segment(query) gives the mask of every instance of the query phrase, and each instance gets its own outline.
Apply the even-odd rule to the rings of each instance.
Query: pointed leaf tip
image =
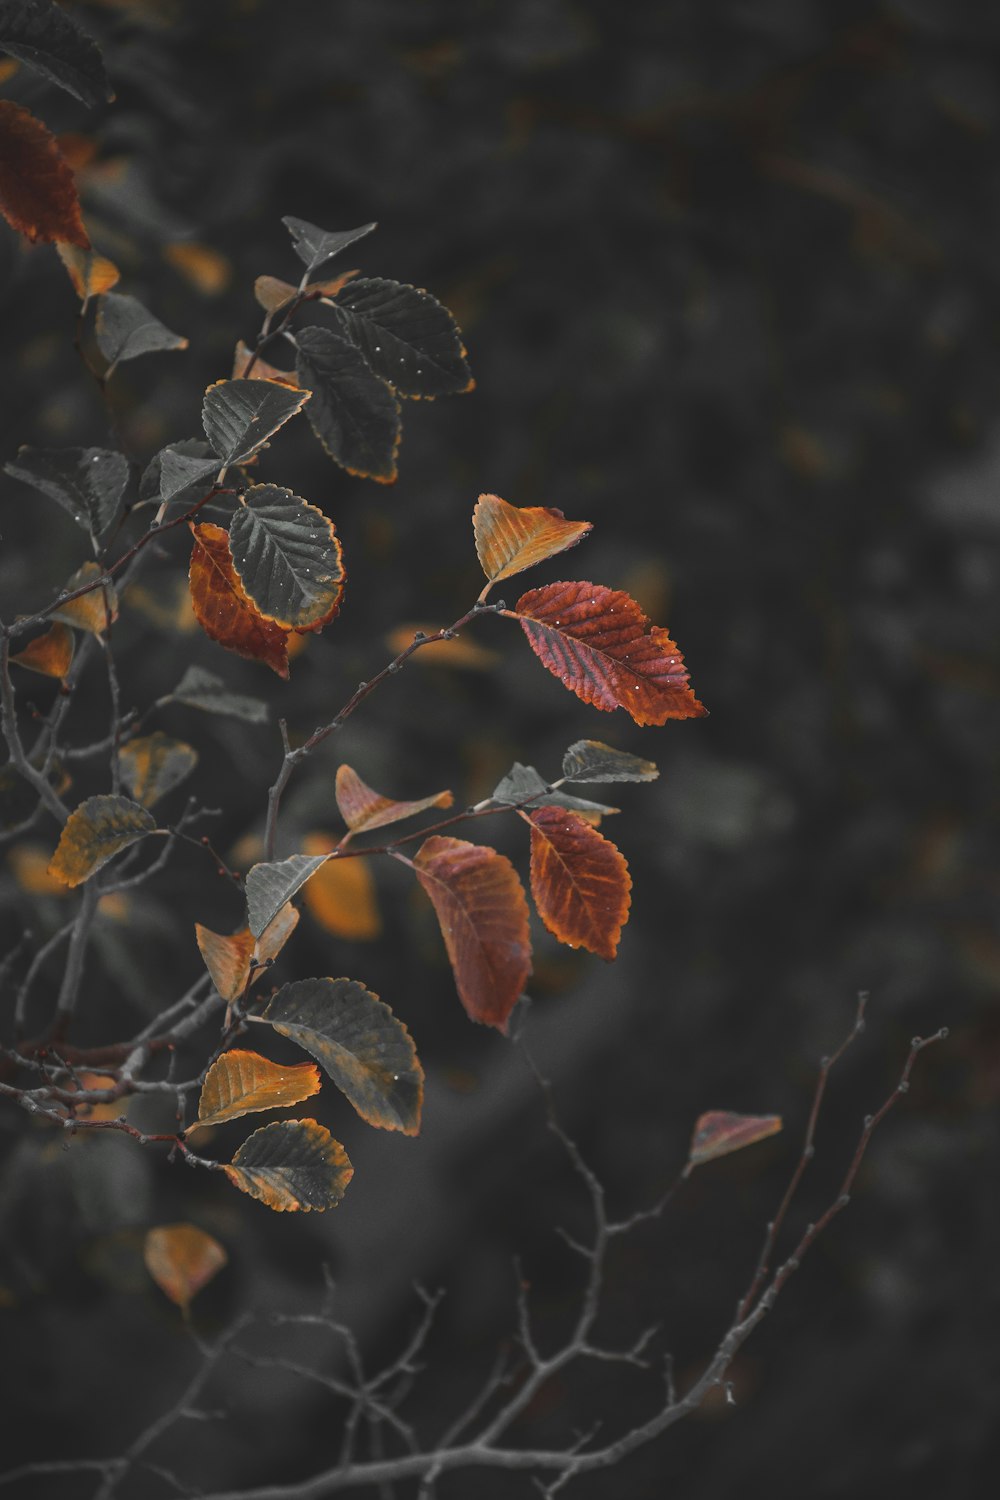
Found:
[[[783,1124],[782,1117],[775,1115],[755,1116],[723,1111],[711,1111],[701,1115],[696,1122],[690,1147],[688,1169],[756,1143],[780,1131]]]
[[[489,581],[483,597],[496,581],[512,576],[572,547],[592,530],[592,523],[567,521],[560,510],[546,507],[514,507],[495,495],[485,493],[479,497],[473,513],[473,523],[477,556]]]

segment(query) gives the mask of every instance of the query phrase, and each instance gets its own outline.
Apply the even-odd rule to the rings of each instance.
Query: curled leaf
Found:
[[[51,611],[52,617],[100,637],[118,617],[118,604],[116,591],[110,579],[98,585],[97,580],[105,577],[104,570],[95,562],[87,561],[66,581],[65,593],[74,593],[77,589],[87,586],[87,592],[74,599],[70,599]]]
[[[84,800],[69,816],[49,865],[49,873],[71,887],[83,883],[116,854],[134,843],[156,828],[155,820],[147,810],[124,796],[99,795]]]
[[[312,1119],[272,1123],[254,1132],[236,1153],[231,1164],[222,1168],[236,1187],[276,1211],[322,1211],[339,1204],[354,1171],[344,1149],[325,1128]]]
[[[336,775],[335,794],[339,810],[351,832],[368,831],[406,819],[432,808],[445,808],[453,805],[453,794],[446,790],[421,799],[410,801],[397,801],[377,793],[365,783],[351,767],[345,764],[339,767]]]
[[[207,969],[218,992],[230,1004],[243,994],[250,978],[252,961],[258,964],[253,976],[254,984],[266,970],[267,964],[279,955],[298,923],[300,915],[290,903],[282,907],[256,940],[248,927],[228,935],[219,934],[199,924],[195,924],[196,940]]]
[[[186,1318],[193,1297],[227,1264],[228,1257],[224,1247],[212,1236],[189,1222],[155,1227],[147,1232],[144,1244],[144,1259],[149,1274],[170,1300],[180,1307]]]
[[[482,494],[472,514],[477,555],[489,582],[481,597],[485,597],[494,583],[531,567],[575,545],[592,530],[592,522],[568,522],[560,510],[546,507],[514,507],[495,495]]]
[[[98,297],[95,336],[100,350],[109,364],[109,371],[121,363],[152,352],[183,350],[188,346],[187,338],[173,333],[140,302],[130,295],[108,291]]]
[[[659,776],[659,770],[653,762],[619,750],[594,740],[580,740],[570,746],[563,757],[562,767],[564,779],[575,782],[597,782],[601,783],[654,780]]]
[[[74,651],[74,639],[71,631],[62,623],[56,622],[45,632],[31,641],[23,650],[10,657],[10,662],[44,675],[56,678],[64,678],[72,662]]]
[[[250,1113],[291,1106],[317,1093],[321,1086],[319,1072],[314,1064],[280,1065],[252,1051],[234,1048],[223,1053],[208,1071],[200,1093],[197,1122],[190,1129],[217,1125]]]
[[[282,908],[326,861],[326,854],[311,855],[299,854],[278,862],[263,862],[253,866],[247,875],[245,885],[250,931],[258,936],[267,928]]]
[[[769,1137],[782,1129],[782,1117],[774,1115],[756,1116],[723,1111],[711,1111],[701,1115],[695,1123],[685,1175],[697,1165],[741,1149]]]

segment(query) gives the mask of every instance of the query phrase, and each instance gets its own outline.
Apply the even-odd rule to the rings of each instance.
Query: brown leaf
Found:
[[[60,242],[55,246],[80,299],[85,302],[92,297],[109,290],[119,282],[121,273],[113,262],[90,249],[85,250],[68,243]]]
[[[536,907],[547,929],[569,947],[581,946],[609,961],[615,957],[622,927],[628,919],[631,884],[627,863],[617,847],[577,814],[552,805],[530,811],[531,835],[531,885]]]
[[[127,787],[134,799],[148,808],[183,780],[194,769],[198,759],[197,753],[190,745],[172,738],[159,730],[152,735],[131,740],[120,751],[121,773]]]
[[[554,583],[522,595],[514,609],[532,649],[546,668],[582,700],[606,712],[623,707],[638,724],[663,724],[668,720],[703,716],[707,711],[692,693],[682,655],[665,630],[652,626],[630,595],[584,581]]]
[[[300,919],[300,913],[290,901],[283,905],[256,941],[254,957],[259,964],[276,959],[296,928]]]
[[[126,797],[113,795],[98,795],[85,800],[69,816],[49,865],[49,873],[72,888],[84,882],[116,854],[155,829],[155,821],[148,811]]]
[[[230,1004],[246,990],[252,959],[260,966],[278,956],[298,924],[300,914],[289,901],[278,912],[256,941],[247,927],[228,935],[219,934],[199,924],[195,924],[196,940],[208,971],[219,994]],[[267,970],[259,966],[254,973],[253,983]]]
[[[44,675],[60,679],[64,678],[72,662],[74,651],[74,639],[72,633],[64,624],[56,622],[46,632],[32,640],[26,648],[10,658],[10,662]]]
[[[462,1003],[472,1019],[506,1031],[509,1015],[521,994],[531,970],[528,906],[521,883],[510,861],[490,848],[443,836],[432,836],[423,843],[413,863],[417,877],[435,907]]]
[[[33,895],[55,896],[68,899],[69,893],[67,887],[63,881],[49,873],[50,854],[42,846],[31,843],[20,843],[12,846],[8,851],[7,860],[21,889]]]
[[[238,1150],[231,1165],[222,1168],[236,1187],[277,1211],[323,1211],[339,1203],[353,1175],[353,1169],[343,1147],[316,1120],[276,1122],[258,1129]]]
[[[495,495],[482,494],[472,514],[477,554],[489,582],[480,597],[484,599],[494,583],[533,566],[577,544],[593,528],[590,522],[568,522],[560,510],[546,507],[514,507]]]
[[[396,801],[379,794],[365,784],[353,769],[346,764],[340,766],[336,775],[335,794],[339,810],[351,832],[369,831],[410,817],[432,808],[448,808],[454,803],[453,794],[447,790],[424,798],[411,801]]]
[[[175,269],[198,291],[207,296],[219,295],[229,284],[232,277],[232,266],[227,257],[211,247],[192,241],[184,241],[167,245],[163,251],[164,259]]]
[[[252,358],[252,352],[245,342],[241,340],[236,345],[232,375],[233,380],[245,378],[276,381],[292,388],[299,388],[294,372],[280,370],[259,357],[255,361],[249,375],[245,374]]]
[[[261,275],[256,278],[254,285],[254,296],[259,306],[269,313],[274,313],[289,302],[297,294],[298,288],[294,285],[269,275]]]
[[[229,650],[246,658],[263,662],[284,679],[288,679],[287,640],[288,632],[259,614],[244,591],[233,564],[226,530],[211,523],[191,524],[194,543],[190,567],[190,592],[195,615],[208,636]]]
[[[113,584],[108,582],[98,586],[90,587],[88,592],[59,606],[51,611],[52,617],[96,635],[102,635],[109,625],[118,619],[118,606],[117,595]],[[87,561],[66,582],[65,592],[70,593],[105,576],[104,571],[96,562]]]
[[[782,1130],[782,1117],[774,1115],[757,1116],[721,1111],[713,1111],[701,1114],[695,1125],[685,1175],[695,1166],[756,1143]]]
[[[280,1065],[250,1050],[232,1049],[222,1054],[208,1071],[200,1094],[197,1120],[190,1129],[212,1126],[252,1113],[294,1105],[317,1093],[321,1085],[319,1070],[314,1064]]]
[[[380,936],[382,928],[376,901],[374,883],[366,861],[361,858],[328,860],[316,872],[304,888],[305,904],[313,917],[326,932],[349,941],[370,941]],[[328,854],[336,846],[333,838],[320,834],[309,834],[302,840],[302,852],[308,855]]]
[[[91,247],[84,227],[73,174],[51,133],[29,110],[8,100],[0,100],[0,211],[15,230],[32,242],[66,241],[86,251]]]
[[[190,1223],[180,1223],[151,1229],[145,1237],[144,1260],[150,1275],[161,1289],[187,1316],[192,1298],[227,1264],[228,1256],[222,1245],[210,1235]]]

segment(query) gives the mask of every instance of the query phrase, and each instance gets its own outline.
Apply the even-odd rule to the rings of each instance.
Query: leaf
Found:
[[[85,105],[92,107],[114,98],[98,46],[85,30],[53,0],[5,0],[0,12],[0,51],[8,53],[71,94]]]
[[[499,654],[476,643],[464,634],[456,637],[434,641],[421,647],[412,658],[420,666],[440,666],[459,669],[490,670],[501,660]],[[419,632],[426,636],[432,636],[445,626],[423,622],[415,624],[407,623],[394,627],[385,637],[387,646],[394,654],[398,654],[412,644],[415,635]]]
[[[328,455],[350,473],[388,484],[396,479],[396,457],[401,434],[399,406],[389,387],[372,372],[355,345],[324,328],[311,326],[301,329],[296,336],[298,382],[314,394],[306,414],[312,427]]]
[[[198,666],[192,666],[187,668],[179,684],[169,695],[169,699],[207,712],[234,717],[253,723],[262,723],[267,721],[269,713],[268,706],[261,700],[229,691],[222,679]]]
[[[340,231],[326,231],[306,221],[290,216],[281,220],[290,232],[295,252],[307,267],[307,275],[310,276],[329,260],[353,243],[372,232],[377,226],[374,222],[350,230]]]
[[[329,860],[314,874],[305,887],[304,901],[312,916],[326,932],[349,941],[371,941],[381,934],[381,923],[376,903],[374,883],[367,862],[361,858]],[[335,846],[333,840],[324,835],[310,834],[303,839],[303,852],[313,855],[330,853]]]
[[[453,793],[446,790],[415,801],[397,801],[379,794],[365,784],[358,774],[348,765],[341,765],[336,773],[335,792],[338,807],[345,822],[352,833],[383,827],[433,808],[448,808],[454,803]]]
[[[23,650],[9,658],[10,662],[44,675],[56,678],[64,678],[71,664],[74,653],[74,638],[71,632],[64,624],[56,622],[49,629],[29,643]]]
[[[139,499],[150,501],[162,500],[162,469],[164,458],[167,453],[193,460],[212,460],[216,474],[221,469],[221,462],[203,438],[181,440],[162,449],[152,457],[142,474],[139,483]],[[205,494],[204,476],[205,471],[184,490],[172,493],[171,499],[192,505]]]
[[[564,779],[574,782],[602,782],[650,781],[659,777],[659,771],[654,763],[594,740],[580,740],[569,746],[563,758],[562,767]]]
[[[49,864],[49,872],[69,886],[74,887],[84,882],[116,854],[139,840],[156,827],[155,820],[147,810],[124,796],[114,795],[98,795],[86,799],[70,815],[63,829],[55,852]]]
[[[113,262],[97,253],[91,248],[86,250],[66,242],[56,242],[56,250],[68,273],[75,290],[85,304],[92,297],[109,290],[119,282],[121,273]]]
[[[617,814],[619,809],[573,796],[550,788],[534,767],[515,762],[511,770],[494,789],[491,800],[504,805],[553,806],[574,810],[587,817],[588,821],[600,820],[600,816]]]
[[[109,363],[108,375],[119,364],[152,352],[180,350],[188,347],[188,339],[172,332],[133,296],[107,291],[99,297],[95,326],[95,336],[100,350]]]
[[[222,1168],[236,1187],[277,1211],[322,1211],[339,1204],[354,1172],[344,1148],[315,1120],[275,1122],[257,1130],[238,1150],[231,1165]]]
[[[283,487],[271,484],[249,486],[229,528],[229,547],[241,584],[260,614],[287,629],[312,630],[321,628],[339,612],[345,577],[340,546],[333,523],[320,510]]]
[[[746,1147],[777,1133],[782,1129],[782,1117],[774,1115],[757,1116],[721,1111],[703,1113],[695,1123],[685,1175],[695,1166]]]
[[[560,510],[546,507],[514,507],[493,494],[482,494],[472,514],[477,555],[489,583],[480,598],[485,596],[494,583],[533,566],[575,545],[592,530],[592,523],[567,521]]]
[[[269,313],[275,313],[293,299],[298,294],[298,287],[269,275],[262,275],[257,277],[254,283],[254,296],[259,306]]]
[[[299,411],[309,398],[309,392],[295,391],[277,381],[220,380],[206,389],[202,411],[203,427],[209,442],[226,466],[243,463],[266,444],[269,438]]]
[[[414,1136],[419,1130],[424,1076],[410,1034],[385,1003],[359,983],[345,978],[320,978],[288,983],[273,997],[259,1018],[312,1054],[360,1114],[370,1124]]]
[[[297,909],[289,902],[282,906],[258,938],[254,950],[254,959],[258,965],[264,965],[278,957],[299,923],[300,915]],[[254,976],[253,983],[266,971],[266,967],[260,967]]]
[[[232,265],[224,255],[209,246],[192,241],[180,241],[165,246],[163,251],[164,259],[204,296],[215,296],[225,290],[232,278]]]
[[[196,940],[207,970],[218,993],[225,1000],[231,1003],[242,995],[247,985],[255,944],[254,936],[245,928],[230,935],[223,935],[196,923],[195,928]]]
[[[426,291],[378,277],[349,281],[332,304],[341,330],[360,350],[371,369],[401,396],[429,398],[471,390],[473,383],[458,327],[450,312]]]
[[[312,856],[297,854],[282,861],[258,863],[247,874],[245,885],[250,931],[258,937],[272,921],[279,911],[326,861],[326,854]]]
[[[236,347],[232,375],[232,379],[268,380],[284,384],[294,389],[298,388],[294,373],[278,369],[259,356],[255,359],[248,376],[246,372],[254,355],[245,341],[239,340]]]
[[[128,461],[120,452],[98,448],[77,448],[46,450],[21,446],[16,460],[4,464],[5,471],[53,500],[100,545],[117,524],[122,512],[122,502],[129,475]]]
[[[6,857],[15,878],[22,890],[33,895],[53,896],[69,900],[69,891],[62,882],[49,874],[49,852],[41,846],[31,843],[24,843],[11,846]],[[120,1111],[120,1107],[115,1109],[116,1116]]]
[[[194,541],[189,574],[192,605],[197,619],[208,636],[229,650],[246,658],[263,662],[284,679],[288,678],[287,632],[260,615],[244,591],[231,559],[228,532],[212,523],[190,524]]]
[[[250,1113],[291,1106],[316,1094],[321,1086],[319,1071],[314,1064],[279,1065],[251,1050],[233,1049],[222,1054],[208,1071],[200,1093],[197,1121],[189,1129],[214,1126]]]
[[[152,735],[131,740],[121,749],[119,757],[122,777],[131,795],[142,805],[149,807],[179,784],[192,772],[198,761],[198,754],[190,745],[172,738],[161,731],[156,731]]]
[[[221,469],[219,457],[204,457],[187,455],[172,445],[163,449],[158,456],[160,477],[159,496],[163,501],[168,502],[183,498],[190,504],[203,497],[211,488]]]
[[[83,222],[73,173],[48,129],[28,110],[8,100],[0,100],[0,211],[14,229],[33,243],[66,241],[86,251],[91,247]]]
[[[113,584],[110,580],[98,586],[90,587],[88,592],[57,606],[50,612],[53,618],[100,636],[118,617],[118,606],[117,595]],[[84,586],[95,584],[97,580],[105,577],[104,571],[96,562],[87,561],[67,581],[64,592],[71,593]]]
[[[222,1245],[208,1233],[187,1222],[153,1228],[147,1232],[144,1244],[144,1260],[149,1274],[170,1300],[180,1307],[186,1318],[192,1299],[227,1264],[228,1256]]]
[[[635,601],[627,594],[583,581],[554,583],[522,595],[514,609],[532,649],[546,668],[582,700],[606,712],[622,706],[638,724],[664,724],[668,719],[698,717],[708,712],[692,693],[682,655],[665,630],[652,626]]]
[[[569,947],[582,946],[608,961],[614,960],[623,924],[628,920],[631,884],[627,863],[617,847],[574,812],[546,807],[531,812],[531,886],[537,910],[548,930]]]
[[[531,961],[527,903],[521,883],[510,861],[490,848],[443,836],[432,836],[423,843],[413,863],[417,878],[434,905],[462,1003],[472,1019],[506,1031],[508,1019],[531,972]]]

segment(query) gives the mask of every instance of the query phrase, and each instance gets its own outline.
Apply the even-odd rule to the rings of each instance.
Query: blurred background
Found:
[[[117,429],[135,463],[198,429],[201,393],[259,326],[254,277],[298,278],[283,213],[336,229],[379,221],[346,263],[430,289],[461,322],[478,388],[462,398],[407,404],[396,486],[351,480],[296,423],[271,446],[260,471],[325,508],[340,530],[350,582],[342,617],[294,663],[288,686],[195,634],[178,601],[188,559],[176,532],[118,630],[126,694],[143,707],[197,661],[307,732],[383,662],[394,626],[450,622],[480,591],[469,518],[481,490],[593,521],[593,537],[525,582],[580,576],[631,591],[680,644],[711,718],[644,730],[587,708],[562,690],[504,621],[482,621],[461,664],[414,661],[307,767],[286,802],[285,853],[309,834],[338,833],[332,775],[342,759],[393,796],[453,789],[460,804],[483,798],[516,758],[553,778],[571,741],[595,736],[658,762],[657,783],[606,789],[623,813],[604,827],[631,862],[634,904],[616,965],[560,948],[540,930],[525,1039],[553,1086],[559,1114],[623,1215],[655,1199],[683,1164],[694,1118],[708,1108],[783,1114],[785,1134],[697,1173],[663,1221],[639,1231],[610,1266],[605,1337],[620,1345],[654,1322],[688,1383],[729,1322],[799,1149],[818,1061],[851,1027],[858,989],[871,991],[868,1031],[836,1072],[794,1230],[822,1212],[852,1154],[862,1120],[892,1089],[913,1033],[951,1027],[874,1143],[853,1199],[734,1366],[736,1408],[714,1404],[581,1495],[787,1496],[984,1495],[1000,1391],[997,1284],[1000,1057],[997,796],[1000,480],[1000,16],[974,0],[299,0],[106,0],[74,9],[100,40],[118,100],[94,114],[20,70],[3,87],[69,139],[90,232],[136,294],[191,347],[128,365],[112,383]],[[549,1339],[565,1329],[579,1282],[556,1225],[584,1231],[587,1207],[517,1050],[461,1013],[434,920],[396,865],[376,872],[380,937],[344,941],[306,914],[280,975],[351,974],[379,993],[410,1026],[429,1077],[424,1132],[414,1141],[372,1131],[332,1098],[318,1112],[349,1149],[357,1176],[336,1214],[282,1217],[114,1137],[62,1143],[8,1118],[0,1193],[0,1313],[8,1372],[6,1459],[114,1454],[176,1397],[195,1360],[178,1315],[145,1276],[140,1244],[149,1225],[191,1219],[225,1243],[231,1264],[195,1306],[196,1326],[210,1335],[241,1309],[307,1311],[321,1300],[325,1264],[372,1364],[396,1351],[419,1314],[413,1282],[447,1290],[414,1403],[422,1420],[441,1427],[511,1333],[518,1253]],[[107,416],[72,347],[77,299],[52,249],[27,249],[0,225],[1,448],[107,443]],[[102,920],[91,966],[87,1040],[116,1038],[174,998],[201,970],[191,926],[236,927],[240,903],[188,849],[156,883]],[[336,1449],[322,1391],[236,1363],[215,1392],[229,1419],[184,1427],[182,1470],[199,1490],[308,1475]],[[217,844],[252,862],[278,732],[173,707],[156,724],[199,747],[202,799],[221,808]],[[60,512],[4,479],[0,584],[5,618],[48,598],[83,558],[79,533]],[[648,1412],[656,1380],[613,1378],[600,1365],[552,1388],[521,1424],[524,1442],[550,1442],[601,1417],[613,1432]],[[29,889],[15,849],[3,875],[7,934],[66,920],[60,897]],[[526,867],[524,840],[501,818],[474,831]],[[484,1476],[477,1495],[529,1494],[529,1480]],[[97,689],[77,721],[81,740],[102,721]],[[53,1481],[52,1494],[88,1494],[88,1482]]]

